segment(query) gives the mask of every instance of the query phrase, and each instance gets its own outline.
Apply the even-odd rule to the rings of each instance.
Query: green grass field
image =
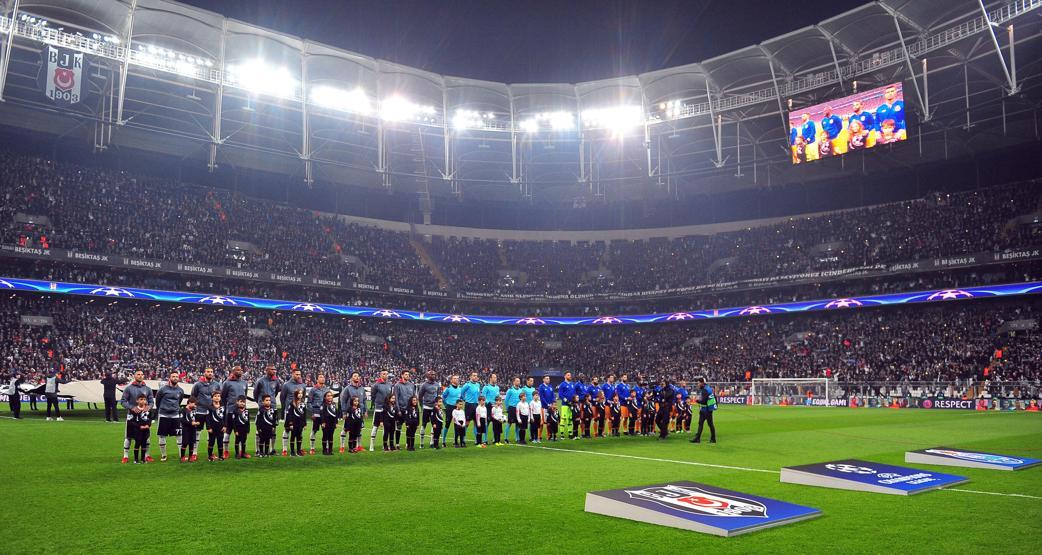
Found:
[[[96,415],[78,409],[63,422],[46,422],[35,412],[22,421],[0,418],[0,465],[5,501],[0,504],[0,553],[107,552],[160,548],[161,552],[412,552],[675,553],[695,549],[722,552],[780,551],[850,553],[929,551],[941,553],[1024,553],[1037,550],[1042,534],[1042,467],[1013,472],[931,467],[971,478],[960,490],[1025,495],[1020,497],[945,490],[905,497],[782,484],[775,473],[701,466],[697,463],[775,470],[782,466],[850,457],[902,465],[904,450],[943,445],[1038,457],[1042,452],[1042,418],[1039,414],[909,410],[858,410],[791,407],[724,407],[717,413],[720,444],[689,445],[686,435],[674,435],[666,443],[639,437],[543,443],[565,451],[516,446],[308,457],[186,464],[120,465],[123,425],[100,423]],[[672,480],[691,480],[820,508],[823,517],[729,539],[584,513],[586,491],[648,484]]]

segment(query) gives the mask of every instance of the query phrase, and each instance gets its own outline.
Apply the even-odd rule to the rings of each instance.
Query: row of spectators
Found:
[[[537,293],[580,293],[614,291],[646,291],[834,269],[841,269],[1039,245],[1042,235],[1036,226],[1010,224],[1013,218],[1038,211],[1042,183],[1032,182],[950,195],[933,195],[925,199],[816,216],[793,218],[777,224],[723,233],[641,241],[612,241],[606,246],[602,243],[521,242],[447,238],[434,240],[430,249],[452,282],[468,290]],[[527,273],[527,282],[505,281],[501,274],[510,269]]]
[[[1013,218],[1038,211],[1042,183],[1030,182],[810,217],[792,218],[781,223],[718,234],[632,242],[582,243],[436,238],[427,247],[452,288],[465,291],[545,293],[549,294],[652,290],[954,255],[1042,244],[1042,235],[1036,227],[1010,224]],[[302,209],[223,190],[200,187],[163,178],[130,175],[125,172],[73,165],[7,153],[0,155],[0,241],[5,242],[199,263],[429,289],[440,286],[432,271],[423,264],[407,233],[353,224]],[[47,218],[16,222],[16,213]]]
[[[47,159],[0,154],[0,222],[3,226],[3,243],[81,250],[303,275],[314,275],[332,279],[361,279],[368,282],[398,284],[420,288],[434,288],[437,283],[429,269],[422,265],[406,233],[353,224],[305,210],[245,196],[229,191],[194,186],[167,179],[132,175],[119,171],[62,164]],[[17,222],[17,213],[46,217],[46,221]]]
[[[456,314],[548,316],[615,316],[625,314],[661,313],[744,306],[950,288],[962,288],[1014,282],[1042,281],[1042,260],[887,276],[872,278],[851,278],[795,285],[776,285],[752,289],[716,292],[673,298],[593,302],[573,301],[567,304],[530,301],[508,303],[485,300],[465,300],[382,294],[360,291],[245,281],[228,278],[191,277],[155,273],[143,270],[110,270],[95,266],[0,258],[0,276],[103,285],[207,293],[236,296]]]
[[[690,379],[701,374],[716,382],[746,381],[753,377],[832,377],[845,382],[892,382],[971,383],[985,378],[989,380],[1038,384],[1042,378],[1042,353],[1037,330],[1012,333],[1000,329],[1008,320],[1039,320],[1042,299],[958,301],[936,305],[870,309],[634,327],[528,329],[384,321],[105,299],[73,299],[15,293],[0,300],[0,364],[4,371],[19,370],[33,378],[60,370],[66,379],[98,379],[110,370],[123,375],[138,368],[154,379],[175,368],[193,378],[210,365],[222,376],[234,364],[244,365],[254,377],[265,364],[273,364],[284,374],[297,367],[311,380],[321,371],[336,383],[342,383],[352,371],[361,371],[368,384],[381,369],[397,375],[406,369],[434,372],[442,381],[452,374],[497,373],[502,380],[541,368],[562,368],[591,379],[627,373],[635,380],[660,378]],[[54,326],[24,323],[20,316],[50,316]]]

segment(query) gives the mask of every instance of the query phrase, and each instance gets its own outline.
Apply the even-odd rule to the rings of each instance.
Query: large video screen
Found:
[[[799,164],[906,140],[907,132],[902,83],[896,83],[801,109],[790,109],[789,120],[790,128],[789,139],[793,164]]]

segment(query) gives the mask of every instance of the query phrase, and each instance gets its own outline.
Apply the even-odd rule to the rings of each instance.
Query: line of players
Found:
[[[789,139],[793,162],[797,164],[844,153],[873,147],[877,144],[890,144],[907,138],[904,104],[903,100],[898,100],[896,87],[890,86],[884,90],[884,102],[878,106],[874,112],[863,110],[861,100],[853,101],[850,114],[845,118],[835,115],[831,106],[824,107],[822,120],[816,123],[807,112],[802,114],[799,126],[791,125]]]
[[[278,422],[283,420],[282,456],[315,455],[315,441],[320,434],[322,454],[333,455],[335,430],[340,429],[340,453],[363,451],[361,433],[371,407],[372,417],[369,450],[373,451],[378,432],[382,428],[384,451],[399,451],[404,428],[408,451],[424,446],[427,427],[432,428],[430,448],[447,447],[448,422],[453,425],[455,447],[466,447],[466,428],[473,424],[474,441],[479,447],[515,442],[526,445],[528,433],[532,442],[557,441],[566,432],[571,439],[626,435],[652,435],[657,424],[662,439],[672,432],[690,432],[694,397],[690,397],[684,382],[675,387],[663,381],[653,391],[629,385],[625,374],[617,384],[612,374],[605,384],[573,382],[570,372],[555,390],[546,376],[538,389],[530,376],[523,387],[517,377],[503,395],[494,373],[484,385],[474,372],[462,386],[455,375],[443,389],[430,371],[423,382],[414,385],[407,370],[395,384],[388,383],[388,372],[382,372],[370,389],[371,406],[359,374],[354,372],[337,399],[321,374],[309,390],[296,369],[288,382],[281,381],[271,366],[253,387],[258,408],[252,419],[246,406],[246,385],[241,367],[233,368],[228,380],[218,385],[211,369],[205,369],[182,408],[185,395],[176,372],[171,373],[167,382],[153,395],[139,370],[124,390],[121,405],[128,411],[122,463],[129,462],[132,448],[135,463],[153,462],[150,452],[153,405],[158,415],[156,421],[161,460],[167,460],[167,438],[175,437],[182,462],[196,462],[202,430],[207,432],[207,458],[212,461],[229,458],[231,445],[236,458],[251,458],[246,441],[254,426],[257,457],[274,456]],[[310,447],[306,452],[302,442],[309,414],[311,421]],[[713,410],[707,403],[713,392],[702,383],[709,396],[699,402]],[[715,443],[715,433],[710,412],[708,422]],[[281,400],[282,412],[276,410],[276,396]],[[694,443],[701,436],[702,416]],[[420,431],[420,444],[416,444],[416,430]]]

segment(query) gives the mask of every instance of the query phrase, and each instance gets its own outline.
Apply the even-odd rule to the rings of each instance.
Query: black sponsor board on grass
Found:
[[[666,483],[611,490],[588,492],[585,501],[586,512],[672,527],[727,537],[799,521],[819,516],[820,510],[773,499],[733,491],[691,481],[677,481]]]
[[[904,462],[937,465],[1000,470],[1019,470],[1042,464],[1042,460],[1031,458],[945,447],[937,447],[906,452]]]
[[[855,459],[848,459],[828,462],[781,468],[781,482],[823,487],[899,495],[911,495],[964,483],[969,480],[965,477]]]

